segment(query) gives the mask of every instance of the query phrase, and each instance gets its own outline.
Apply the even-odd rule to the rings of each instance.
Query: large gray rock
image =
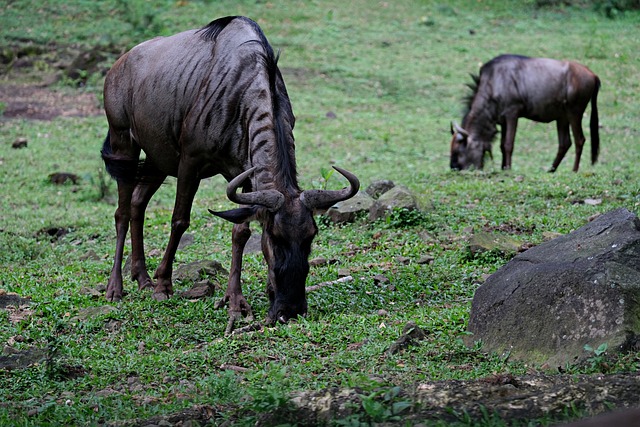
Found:
[[[467,339],[468,344],[481,339],[484,350],[501,353],[509,352],[511,358],[556,367],[580,361],[594,355],[585,350],[585,344],[595,348],[606,343],[610,351],[624,351],[636,348],[640,342],[640,220],[626,209],[619,209],[602,215],[578,230],[532,248],[518,255],[489,278],[476,292],[473,300],[468,329],[474,334]]]
[[[414,195],[405,187],[401,185],[397,185],[379,196],[379,197],[373,204],[369,210],[369,219],[372,221],[382,218],[384,218],[388,215],[395,209],[400,209],[417,210],[418,208],[417,201]]]
[[[358,214],[369,211],[375,200],[368,194],[359,191],[356,195],[349,199],[337,203],[326,212],[326,216],[330,218],[333,222],[338,223],[353,222]]]
[[[381,195],[385,193],[391,189],[395,186],[394,182],[390,180],[378,180],[371,183],[367,188],[365,192],[374,199],[378,199]]]

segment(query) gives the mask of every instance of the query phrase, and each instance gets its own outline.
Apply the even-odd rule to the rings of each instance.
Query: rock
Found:
[[[89,249],[89,250],[79,257],[79,260],[85,261],[88,260],[94,260],[96,261],[101,259],[93,249]]]
[[[180,240],[180,241],[178,245],[178,249],[182,249],[191,245],[195,243],[195,238],[193,234],[189,233],[184,233]]]
[[[556,419],[566,417],[568,405],[579,410],[586,416],[608,412],[615,408],[634,407],[638,405],[638,394],[640,390],[640,375],[633,374],[602,375],[529,375],[517,378],[500,374],[477,380],[430,381],[421,383],[399,390],[398,399],[412,404],[401,413],[402,422],[397,424],[383,423],[379,425],[434,425],[461,424],[461,413],[469,420],[487,420],[487,407],[497,420],[507,420],[515,426],[517,419],[526,425],[526,420],[552,417]],[[359,416],[364,412],[363,401],[365,397],[360,389],[344,389],[335,387],[318,390],[297,392],[292,395],[289,422],[297,420],[304,425],[327,425],[333,420]],[[276,420],[265,420],[262,425],[274,425]],[[636,424],[610,424],[619,427],[626,427]],[[584,424],[590,426],[608,424]]]
[[[378,285],[382,284],[386,284],[390,283],[390,279],[385,276],[381,274],[378,274],[374,276],[373,281],[374,279],[374,284]]]
[[[354,197],[337,203],[326,211],[326,215],[332,222],[337,223],[353,222],[359,212],[360,213],[367,212],[374,203],[373,198],[366,193],[358,192]]]
[[[28,143],[27,139],[23,137],[18,137],[12,144],[12,148],[17,149],[23,148],[27,147]]]
[[[472,255],[476,256],[477,255],[484,252],[488,252],[496,250],[505,255],[513,254],[517,253],[521,245],[519,242],[506,235],[497,233],[482,231],[480,231],[473,234],[469,239],[468,248]]]
[[[78,292],[78,294],[82,295],[86,295],[91,297],[95,299],[102,297],[102,292],[95,288],[84,286],[83,285]]]
[[[324,265],[328,264],[328,260],[326,258],[322,257],[318,257],[311,259],[309,262],[309,266],[311,267],[315,267]]]
[[[191,300],[202,299],[213,296],[215,291],[215,284],[208,280],[201,280],[203,281],[196,282],[192,288],[184,292],[180,293],[180,297]]]
[[[500,353],[509,353],[511,358],[552,367],[563,367],[568,363],[578,363],[594,355],[584,350],[586,345],[596,348],[606,343],[609,351],[620,352],[633,348],[640,339],[640,226],[640,220],[626,209],[619,209],[602,215],[574,232],[541,244],[518,255],[488,278],[474,295],[468,328],[473,335],[466,338],[468,346],[478,340],[482,340],[483,350]]]
[[[81,178],[77,175],[72,173],[66,172],[56,172],[49,175],[49,179],[53,184],[60,185],[64,184],[71,181],[74,185],[78,183]]]
[[[340,278],[347,277],[351,275],[351,270],[348,268],[342,268],[338,269],[338,277]]]
[[[632,408],[634,409],[619,410],[594,417],[581,420],[567,424],[563,424],[564,427],[601,427],[605,426],[628,427],[635,427],[640,426],[640,408]]]
[[[431,255],[424,255],[418,259],[417,264],[423,265],[424,264],[431,264],[434,262],[435,258]]]
[[[100,316],[105,316],[113,312],[117,312],[118,310],[115,306],[109,305],[105,305],[101,306],[92,306],[79,310],[78,314],[71,319],[71,320],[80,322]]]
[[[30,297],[24,298],[17,294],[12,292],[7,292],[1,289],[0,290],[0,309],[5,309],[10,306],[17,307],[15,308],[22,306],[27,305],[31,303]]]
[[[253,232],[250,236],[243,250],[243,254],[247,254],[260,253],[262,250],[261,244],[262,234],[258,232]]]
[[[220,280],[226,280],[229,274],[219,262],[210,260],[202,260],[179,266],[172,274],[172,281],[190,282],[194,283],[204,279],[210,279],[215,282],[220,283]]]
[[[418,209],[416,197],[405,187],[398,185],[381,195],[373,204],[369,210],[369,220],[374,221],[381,218],[385,218],[389,213],[395,209],[401,209],[416,210]]]
[[[374,199],[378,199],[381,195],[392,189],[395,185],[393,181],[387,180],[378,180],[371,183],[367,188],[365,192]]]
[[[37,363],[43,363],[47,357],[46,351],[36,347],[33,347],[17,351],[11,348],[4,348],[4,355],[0,355],[0,371],[4,370],[25,369]]]
[[[398,264],[407,265],[410,263],[410,258],[403,256],[397,256],[395,259]]]
[[[425,339],[427,335],[425,331],[418,327],[415,322],[409,321],[403,329],[402,335],[391,345],[387,351],[387,354],[395,354],[411,345],[415,345],[417,341]]]

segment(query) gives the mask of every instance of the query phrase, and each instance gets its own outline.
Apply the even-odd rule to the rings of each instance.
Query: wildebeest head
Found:
[[[485,153],[491,154],[491,141],[482,141],[476,136],[461,127],[456,123],[452,121],[451,126],[452,141],[451,143],[450,168],[454,170],[462,170],[472,168],[479,169],[483,168],[484,157]]]
[[[237,188],[256,168],[245,171],[228,184],[227,195],[230,200],[246,207],[224,212],[211,212],[216,215],[236,223],[258,220],[262,226],[262,251],[268,266],[267,292],[270,300],[270,307],[267,318],[268,323],[280,322],[285,323],[290,319],[307,313],[305,285],[309,270],[309,258],[313,240],[318,230],[314,217],[314,211],[328,208],[339,201],[348,199],[359,191],[359,182],[356,176],[345,170],[335,167],[349,181],[350,187],[335,191],[321,190],[309,190],[286,196],[277,190],[265,190],[246,193],[236,193]]]

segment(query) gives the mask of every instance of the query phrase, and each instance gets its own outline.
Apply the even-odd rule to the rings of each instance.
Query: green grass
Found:
[[[410,387],[420,381],[479,378],[498,372],[519,375],[532,368],[462,345],[474,289],[509,259],[495,254],[472,258],[463,242],[470,230],[509,224],[526,231],[513,237],[525,243],[540,244],[546,232],[568,233],[584,224],[590,216],[620,207],[640,212],[640,160],[637,93],[640,89],[637,33],[640,15],[629,13],[613,21],[589,9],[569,8],[543,9],[501,1],[310,2],[202,1],[125,2],[76,0],[35,5],[27,1],[10,2],[0,18],[0,41],[4,46],[30,39],[41,46],[52,41],[126,48],[154,35],[198,27],[221,15],[242,14],[257,19],[274,47],[282,51],[280,63],[297,118],[295,131],[300,179],[304,188],[320,188],[323,169],[335,163],[356,173],[365,187],[374,179],[390,179],[415,191],[423,209],[421,215],[371,223],[361,220],[344,227],[322,223],[312,254],[339,262],[311,269],[308,285],[336,279],[339,268],[350,268],[355,281],[310,293],[308,318],[259,332],[224,338],[227,312],[212,308],[216,298],[195,302],[175,298],[158,304],[127,280],[125,300],[113,306],[83,290],[106,284],[114,248],[113,203],[100,199],[104,182],[113,196],[116,186],[104,176],[98,150],[106,131],[105,118],[60,118],[50,121],[0,120],[0,288],[32,298],[31,315],[18,322],[9,321],[8,312],[0,312],[0,339],[17,349],[42,348],[50,355],[47,361],[24,369],[0,373],[0,425],[92,424],[172,413],[204,403],[240,424],[251,423],[255,413],[284,407],[290,392],[334,387],[361,387],[367,395],[395,385]],[[499,171],[500,152],[483,172],[452,173],[448,169],[449,122],[460,119],[462,98],[480,63],[505,52],[579,60],[603,79],[599,102],[601,125],[601,161],[593,167],[584,156],[579,174],[572,173],[573,149],[555,174],[546,174],[557,149],[555,126],[520,121],[511,172]],[[219,177],[203,182],[194,204],[191,229],[196,242],[178,253],[177,264],[208,258],[230,265],[230,226],[206,212],[233,206],[224,197],[224,181]],[[176,180],[169,180],[149,205],[146,226],[146,252],[166,245]],[[245,260],[244,289],[258,319],[266,317],[265,268],[261,255],[250,255]],[[430,333],[421,344],[389,357],[385,352],[411,320]],[[611,359],[610,371],[636,371],[639,361],[638,353]],[[52,185],[47,175],[59,171],[73,172],[83,178],[78,185]],[[88,309],[107,305],[116,309],[77,320]],[[54,241],[43,229],[63,227],[69,232]],[[18,137],[27,137],[29,147],[15,151],[9,144]],[[101,77],[93,76],[84,90],[100,92]],[[247,368],[242,374],[221,369],[223,363]],[[389,277],[390,285],[374,284],[376,273]],[[575,203],[587,198],[603,199],[597,206]],[[434,256],[433,264],[416,263],[424,254]],[[149,256],[149,269],[158,266],[160,255]],[[344,185],[335,177],[328,182],[330,189]],[[75,366],[85,374],[69,377]],[[175,284],[179,292],[190,285]],[[590,373],[587,366],[572,369]]]

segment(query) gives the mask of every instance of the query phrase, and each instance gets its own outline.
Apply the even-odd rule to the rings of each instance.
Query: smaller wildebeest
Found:
[[[570,127],[574,138],[576,154],[573,171],[578,171],[582,151],[585,140],[581,123],[586,106],[591,101],[590,131],[591,135],[591,159],[593,165],[598,159],[599,145],[597,97],[600,86],[600,79],[585,66],[574,62],[514,55],[501,55],[483,65],[478,76],[472,75],[475,84],[469,85],[473,92],[467,99],[467,110],[460,125],[451,123],[452,135],[450,165],[451,169],[459,170],[474,167],[482,170],[485,152],[491,154],[491,143],[497,131],[496,124],[501,126],[502,169],[510,169],[518,118],[523,117],[534,121],[546,123],[556,121],[559,144],[557,155],[549,172],[555,172],[571,145]]]
[[[118,206],[115,213],[116,243],[114,263],[106,290],[107,300],[118,301],[123,296],[122,265],[125,240],[130,225],[131,231],[131,278],[137,281],[139,288],[154,287],[154,299],[163,300],[173,295],[172,266],[181,237],[190,225],[190,210],[201,180],[219,174],[228,180],[227,197],[241,207],[214,214],[233,223],[231,264],[227,291],[218,306],[229,304],[230,330],[237,315],[251,316],[251,308],[242,294],[241,275],[243,249],[250,235],[249,222],[256,219],[262,226],[262,251],[267,263],[267,288],[270,304],[267,320],[284,322],[307,312],[305,283],[309,270],[308,258],[318,229],[313,216],[315,210],[325,209],[356,194],[360,185],[356,176],[340,168],[336,168],[349,182],[349,187],[339,190],[300,190],[297,179],[293,131],[295,119],[276,56],[259,26],[248,18],[232,16],[218,19],[200,29],[187,31],[168,37],[158,37],[138,45],[118,59],[105,77],[104,102],[109,131],[102,148],[102,155],[108,172],[118,181]],[[150,200],[167,176],[177,177],[177,189],[169,239],[164,256],[151,280],[146,268],[143,240],[145,210]],[[140,162],[141,151],[146,155]]]

